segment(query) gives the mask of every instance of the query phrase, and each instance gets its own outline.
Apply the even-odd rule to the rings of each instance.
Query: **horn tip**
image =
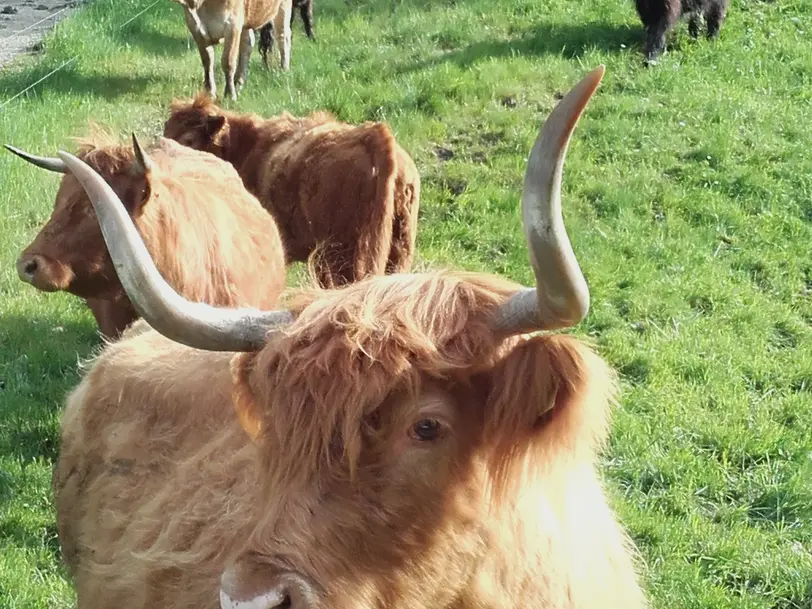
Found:
[[[583,79],[589,90],[593,92],[598,87],[606,73],[606,68],[605,64],[600,64],[588,73],[586,75]]]
[[[601,81],[604,76],[606,72],[606,68],[605,64],[600,64],[591,71],[591,75],[599,82]]]

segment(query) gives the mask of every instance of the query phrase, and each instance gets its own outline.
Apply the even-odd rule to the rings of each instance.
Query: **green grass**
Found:
[[[603,465],[613,502],[647,562],[644,583],[657,608],[812,609],[812,75],[812,2],[734,0],[719,42],[692,41],[680,25],[660,66],[648,70],[641,65],[641,30],[631,0],[395,0],[317,0],[317,44],[307,40],[297,17],[290,73],[264,72],[255,54],[247,87],[234,108],[267,114],[329,109],[346,121],[386,120],[418,164],[423,180],[418,267],[441,265],[495,272],[527,283],[532,280],[520,228],[519,197],[525,158],[539,125],[562,93],[599,62],[608,65],[606,78],[576,131],[565,172],[565,219],[594,296],[591,313],[575,332],[592,338],[623,377],[622,403]],[[16,280],[13,261],[49,215],[58,179],[3,153],[0,161],[0,608],[64,608],[72,603],[72,591],[60,563],[49,484],[51,464],[56,454],[58,417],[65,394],[77,381],[77,362],[97,345],[92,318],[72,296],[37,293]],[[60,25],[48,39],[44,57],[20,63],[0,74],[0,103],[72,57],[80,58],[0,111],[0,139],[45,155],[73,145],[69,138],[86,132],[88,118],[146,139],[160,132],[169,100],[194,94],[202,81],[198,55],[188,39],[179,6],[164,1],[121,30],[115,29],[149,1],[98,0]]]

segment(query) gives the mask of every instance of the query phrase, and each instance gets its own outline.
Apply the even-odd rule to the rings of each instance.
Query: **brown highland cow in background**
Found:
[[[420,176],[412,159],[397,142],[387,126],[380,123],[346,125],[323,111],[301,119],[286,113],[268,119],[252,114],[240,114],[222,110],[203,94],[190,102],[173,102],[163,135],[192,148],[209,152],[231,163],[240,175],[246,187],[275,218],[281,234],[288,262],[305,261],[316,251],[315,268],[319,281],[323,287],[341,286],[371,275],[409,271],[413,262],[420,192]]]

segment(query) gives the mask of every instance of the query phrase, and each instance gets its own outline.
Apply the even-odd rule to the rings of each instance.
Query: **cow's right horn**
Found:
[[[583,319],[589,310],[589,290],[570,243],[563,221],[560,196],[563,167],[569,142],[577,122],[602,79],[605,69],[603,64],[585,76],[556,106],[542,127],[529,156],[521,200],[523,224],[531,262],[536,280],[536,288],[522,289],[501,306],[495,321],[496,330],[508,334],[571,327]]]
[[[5,148],[23,159],[36,166],[53,172],[62,173],[67,173],[68,169],[64,162],[61,159],[57,158],[42,157],[30,154],[16,147],[6,144]]]
[[[120,281],[137,312],[156,330],[168,338],[194,348],[212,351],[252,351],[262,348],[269,330],[291,323],[293,319],[289,312],[220,308],[197,302],[192,302],[182,297],[163,279],[123,204],[109,185],[88,165],[73,155],[60,151],[59,156],[85,189],[94,207],[106,243]]]

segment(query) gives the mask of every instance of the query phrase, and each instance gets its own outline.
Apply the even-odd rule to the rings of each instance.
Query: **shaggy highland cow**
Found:
[[[553,332],[579,323],[589,311],[589,290],[563,224],[561,190],[564,157],[575,125],[603,75],[603,65],[583,78],[559,103],[543,127],[530,153],[521,197],[522,217],[536,286],[527,287],[493,276],[442,271],[372,277],[337,289],[296,291],[281,310],[235,309],[190,303],[163,280],[121,201],[94,169],[72,155],[60,153],[92,200],[122,283],[145,317],[88,364],[61,417],[60,451],[53,478],[59,543],[77,592],[76,609],[646,609],[649,605],[639,582],[634,546],[614,514],[601,480],[599,457],[609,435],[610,414],[616,402],[616,375],[586,343]]]
[[[165,136],[193,149],[209,152],[233,165],[247,188],[274,217],[280,230],[287,263],[311,260],[322,287],[332,287],[357,281],[368,275],[406,272],[411,268],[416,242],[420,192],[420,176],[416,165],[385,124],[370,122],[356,125],[340,122],[327,112],[316,112],[305,117],[297,117],[285,112],[267,119],[255,114],[234,112],[220,109],[206,95],[199,95],[192,101],[173,101],[164,129]]]
[[[170,139],[162,138],[146,152],[133,135],[133,147],[118,145],[111,136],[102,133],[83,141],[76,155],[101,175],[115,192],[120,193],[127,211],[164,278],[187,299],[219,306],[274,306],[285,285],[285,254],[276,222],[247,190],[232,166],[212,155],[183,146]],[[103,336],[114,341],[139,315],[122,287],[90,200],[81,185],[60,158],[37,157],[7,144],[8,149],[35,166],[64,175],[60,183],[51,217],[21,254],[16,265],[21,280],[44,292],[65,291],[84,299],[91,311]]]
[[[698,37],[703,15],[707,26],[707,37],[710,39],[718,36],[721,26],[724,21],[729,0],[636,0],[637,11],[646,30],[646,39],[644,51],[646,63],[655,63],[665,48],[665,39],[668,32],[674,27],[681,17],[687,15],[689,20],[689,32],[692,37]]]

